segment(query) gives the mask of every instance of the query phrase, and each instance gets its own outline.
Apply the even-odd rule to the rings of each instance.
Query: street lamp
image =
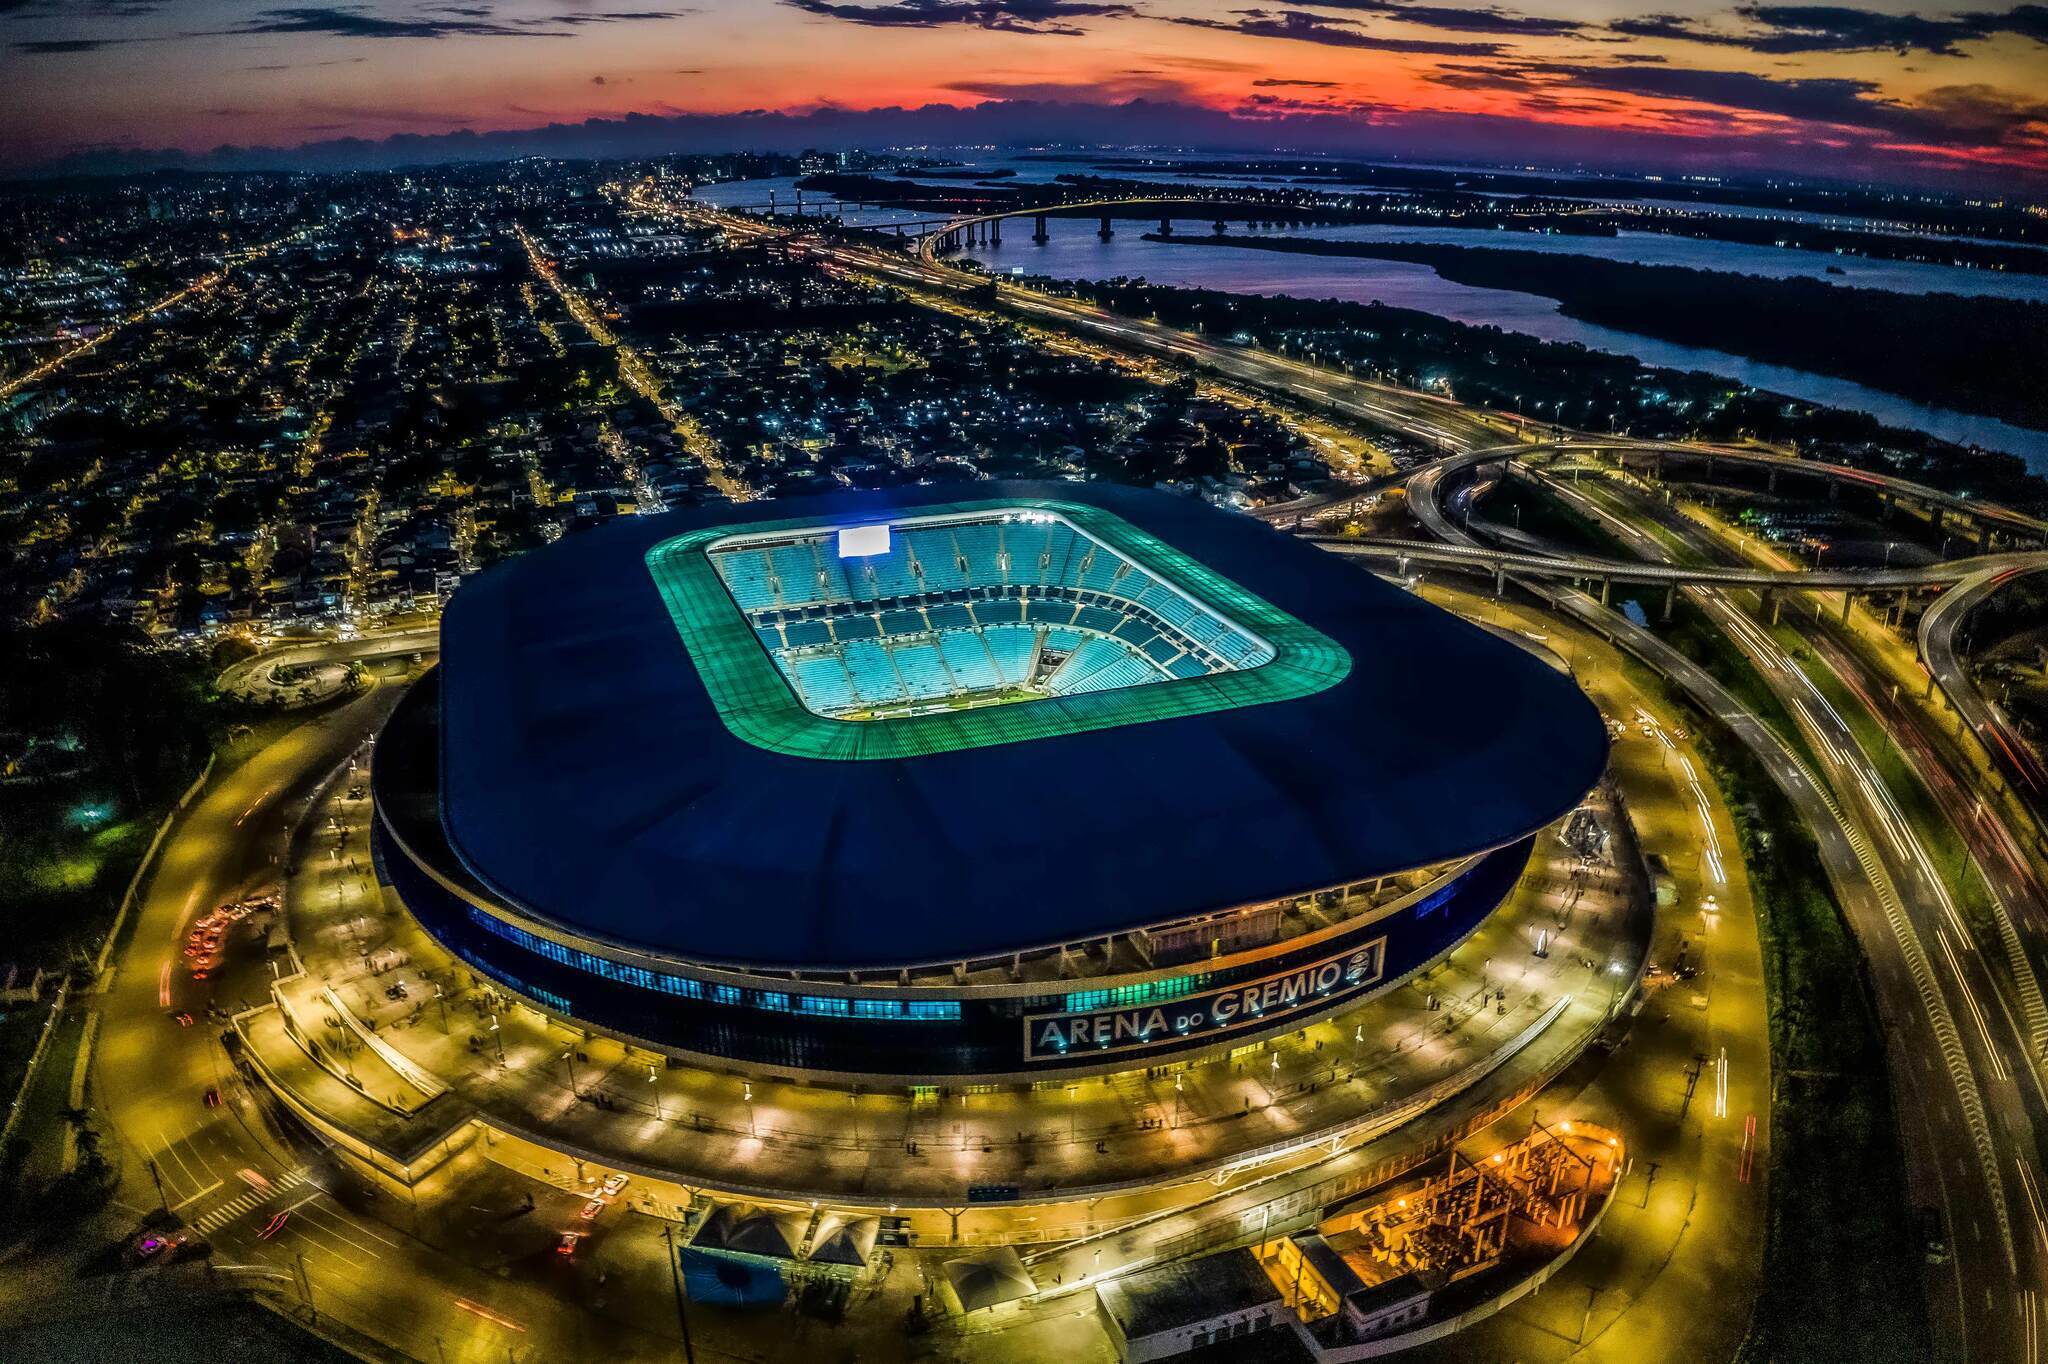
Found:
[[[489,1024],[489,1030],[496,1045],[499,1062],[502,1066],[505,1062],[504,1047],[498,1019],[496,1014],[491,1014]]]
[[[747,1106],[749,1131],[750,1136],[757,1136],[752,1098],[751,1082],[743,1081],[743,1100]]]
[[[655,1113],[658,1122],[664,1119],[658,1087],[651,1091]],[[647,1080],[650,1085],[656,1085],[657,1077],[654,1065],[650,1062],[647,1075]]]
[[[576,1080],[574,1066],[573,1048],[564,1052],[561,1058],[566,1062],[570,1088],[573,1097],[580,1097]]]
[[[671,1274],[674,1299],[686,1364],[694,1364],[694,1351],[685,1306],[685,1297],[681,1288],[677,1265],[678,1253],[675,1245],[672,1226],[665,1222],[662,1231],[666,1245]]]

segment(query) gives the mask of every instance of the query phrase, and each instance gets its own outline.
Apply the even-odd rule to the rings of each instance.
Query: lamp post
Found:
[[[650,1091],[652,1095],[654,1108],[657,1121],[662,1121],[664,1117],[658,1087]],[[657,1084],[657,1077],[654,1065],[650,1063],[648,1068],[647,1081],[652,1086]]]
[[[580,1098],[574,1068],[574,1056],[573,1047],[561,1054],[566,1065],[572,1096]]]
[[[505,1054],[499,1022],[496,1014],[491,1014],[489,1024],[489,1030],[496,1045],[498,1060],[501,1066],[505,1063]]]
[[[694,1364],[694,1353],[685,1304],[686,1299],[681,1288],[678,1267],[678,1253],[675,1245],[672,1226],[664,1223],[663,1232],[671,1272],[672,1288],[683,1349],[685,1364]]]

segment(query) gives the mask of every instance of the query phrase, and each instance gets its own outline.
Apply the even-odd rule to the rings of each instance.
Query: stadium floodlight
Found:
[[[842,528],[838,531],[837,546],[840,558],[865,557],[888,554],[891,546],[890,528],[886,523]]]

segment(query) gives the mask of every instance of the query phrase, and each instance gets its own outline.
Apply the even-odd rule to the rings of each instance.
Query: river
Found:
[[[1913,400],[1877,388],[1722,351],[1681,345],[1566,317],[1554,300],[1531,293],[1458,285],[1420,263],[1280,254],[1249,249],[1176,246],[1142,239],[1150,224],[1119,220],[1112,241],[1100,241],[1093,220],[1050,219],[1050,241],[1036,245],[1028,230],[1012,230],[1001,246],[979,246],[962,253],[993,270],[1084,280],[1139,276],[1155,284],[1251,294],[1380,303],[1635,358],[1646,364],[1707,373],[1814,403],[1869,413],[1884,423],[2016,455],[2035,473],[2048,475],[2048,432]],[[1810,277],[1834,284],[1909,292],[1936,292],[2048,302],[2048,276],[1889,261],[1633,232],[1608,239],[1471,229],[1356,225],[1299,229],[1301,234],[1336,239],[1488,246],[1597,256],[1605,259],[1738,272],[1777,278]],[[696,197],[723,206],[761,205],[773,190],[781,212],[795,207],[794,180],[780,178],[701,186]],[[883,227],[927,218],[922,212],[849,207],[841,215],[848,224]],[[1088,164],[1015,160],[987,163],[1017,168],[1019,182],[1087,168]],[[1187,223],[1180,230],[1208,231],[1207,224]]]

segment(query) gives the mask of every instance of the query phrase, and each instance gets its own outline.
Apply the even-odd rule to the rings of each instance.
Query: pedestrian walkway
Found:
[[[245,1214],[270,1205],[309,1182],[311,1173],[306,1167],[300,1166],[288,1171],[263,1189],[253,1188],[189,1221],[189,1226],[202,1235],[210,1234]]]
[[[797,1191],[862,1205],[942,1206],[965,1202],[969,1184],[1011,1184],[1022,1203],[1148,1187],[1212,1170],[1261,1168],[1302,1158],[1315,1143],[1376,1129],[1404,1100],[1462,1074],[1484,1077],[1543,1022],[1543,1055],[1575,1052],[1600,1029],[1643,956],[1641,917],[1628,911],[1640,888],[1615,868],[1593,868],[1548,833],[1507,905],[1432,969],[1362,1006],[1271,1040],[1167,1069],[1017,1088],[855,1092],[669,1066],[665,1058],[562,1026],[496,990],[446,954],[370,876],[367,799],[337,785],[311,812],[300,870],[287,887],[290,930],[310,979],[407,1064],[449,1086],[442,1123],[473,1112],[490,1128],[592,1163],[740,1194],[771,1196]]]

